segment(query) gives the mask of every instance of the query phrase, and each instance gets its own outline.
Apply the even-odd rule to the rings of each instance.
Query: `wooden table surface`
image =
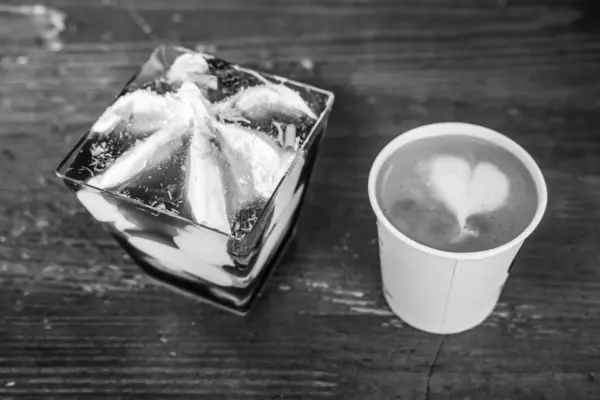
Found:
[[[596,399],[600,398],[600,112],[600,8],[597,1],[396,0],[210,1],[182,0],[40,0],[47,8],[22,7],[30,1],[0,1],[0,398],[83,399]],[[248,317],[237,317],[171,292],[147,279],[51,172],[159,41],[214,50],[222,57],[315,84],[336,92],[337,101],[300,220],[298,238]],[[492,127],[519,141],[539,162],[549,185],[549,205],[543,223],[522,249],[496,310],[481,326],[466,333],[444,337],[418,332],[391,314],[381,294],[374,218],[366,194],[367,171],[379,150],[397,134],[422,124],[450,120],[470,122]]]

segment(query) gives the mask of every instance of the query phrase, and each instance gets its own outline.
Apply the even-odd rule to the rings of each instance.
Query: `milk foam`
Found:
[[[426,173],[425,179],[433,197],[441,203],[453,214],[460,229],[459,233],[451,241],[457,243],[462,241],[469,237],[478,237],[480,232],[468,226],[467,219],[472,216],[489,213],[497,210],[506,205],[510,192],[510,182],[507,176],[496,166],[488,162],[479,162],[473,165],[463,158],[447,154],[431,157],[426,163],[422,171]]]

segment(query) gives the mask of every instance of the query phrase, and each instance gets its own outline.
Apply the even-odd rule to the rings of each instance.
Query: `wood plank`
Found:
[[[600,334],[600,279],[598,268],[600,173],[597,133],[599,128],[600,54],[598,7],[592,2],[556,1],[324,1],[308,0],[286,3],[271,1],[143,1],[49,0],[42,3],[66,15],[60,51],[53,51],[40,41],[31,16],[0,10],[0,215],[0,398],[183,398],[266,399],[270,398],[417,399],[551,399],[599,397],[600,352],[596,339]],[[251,314],[240,319],[174,294],[145,277],[52,176],[52,170],[159,41],[181,42],[188,46],[214,46],[221,56],[331,89],[338,95],[336,105],[301,219],[297,241]],[[444,120],[462,120],[486,125],[508,134],[526,147],[541,165],[551,190],[547,217],[522,251],[496,310],[482,326],[464,334],[442,338],[415,331],[392,315],[381,296],[374,221],[365,191],[369,166],[379,150],[396,134],[421,124]],[[4,1],[7,8],[31,4],[35,1]]]

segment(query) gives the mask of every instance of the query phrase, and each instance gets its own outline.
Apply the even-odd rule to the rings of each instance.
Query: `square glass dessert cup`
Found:
[[[326,128],[334,97],[331,92],[280,77],[251,70],[209,55],[174,46],[160,46],[60,164],[55,172],[94,218],[105,228],[148,275],[171,288],[239,314],[247,312],[293,237],[300,210]]]

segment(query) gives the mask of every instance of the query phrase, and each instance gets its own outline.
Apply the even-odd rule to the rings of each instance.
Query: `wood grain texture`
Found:
[[[600,233],[600,9],[594,1],[393,0],[214,1],[176,0],[39,0],[66,16],[59,52],[48,49],[32,16],[13,12],[15,8],[35,2],[14,0],[0,2],[0,398],[163,399],[595,399],[600,397],[600,272],[598,268]],[[214,47],[223,57],[331,89],[337,94],[337,102],[301,218],[297,240],[252,313],[242,319],[176,295],[146,278],[52,175],[53,169],[159,41]],[[376,154],[394,135],[418,125],[445,120],[459,120],[490,126],[516,139],[536,158],[545,173],[550,193],[547,216],[521,252],[496,310],[482,326],[463,334],[441,338],[412,330],[391,314],[381,295],[374,221],[366,195],[367,173]]]

